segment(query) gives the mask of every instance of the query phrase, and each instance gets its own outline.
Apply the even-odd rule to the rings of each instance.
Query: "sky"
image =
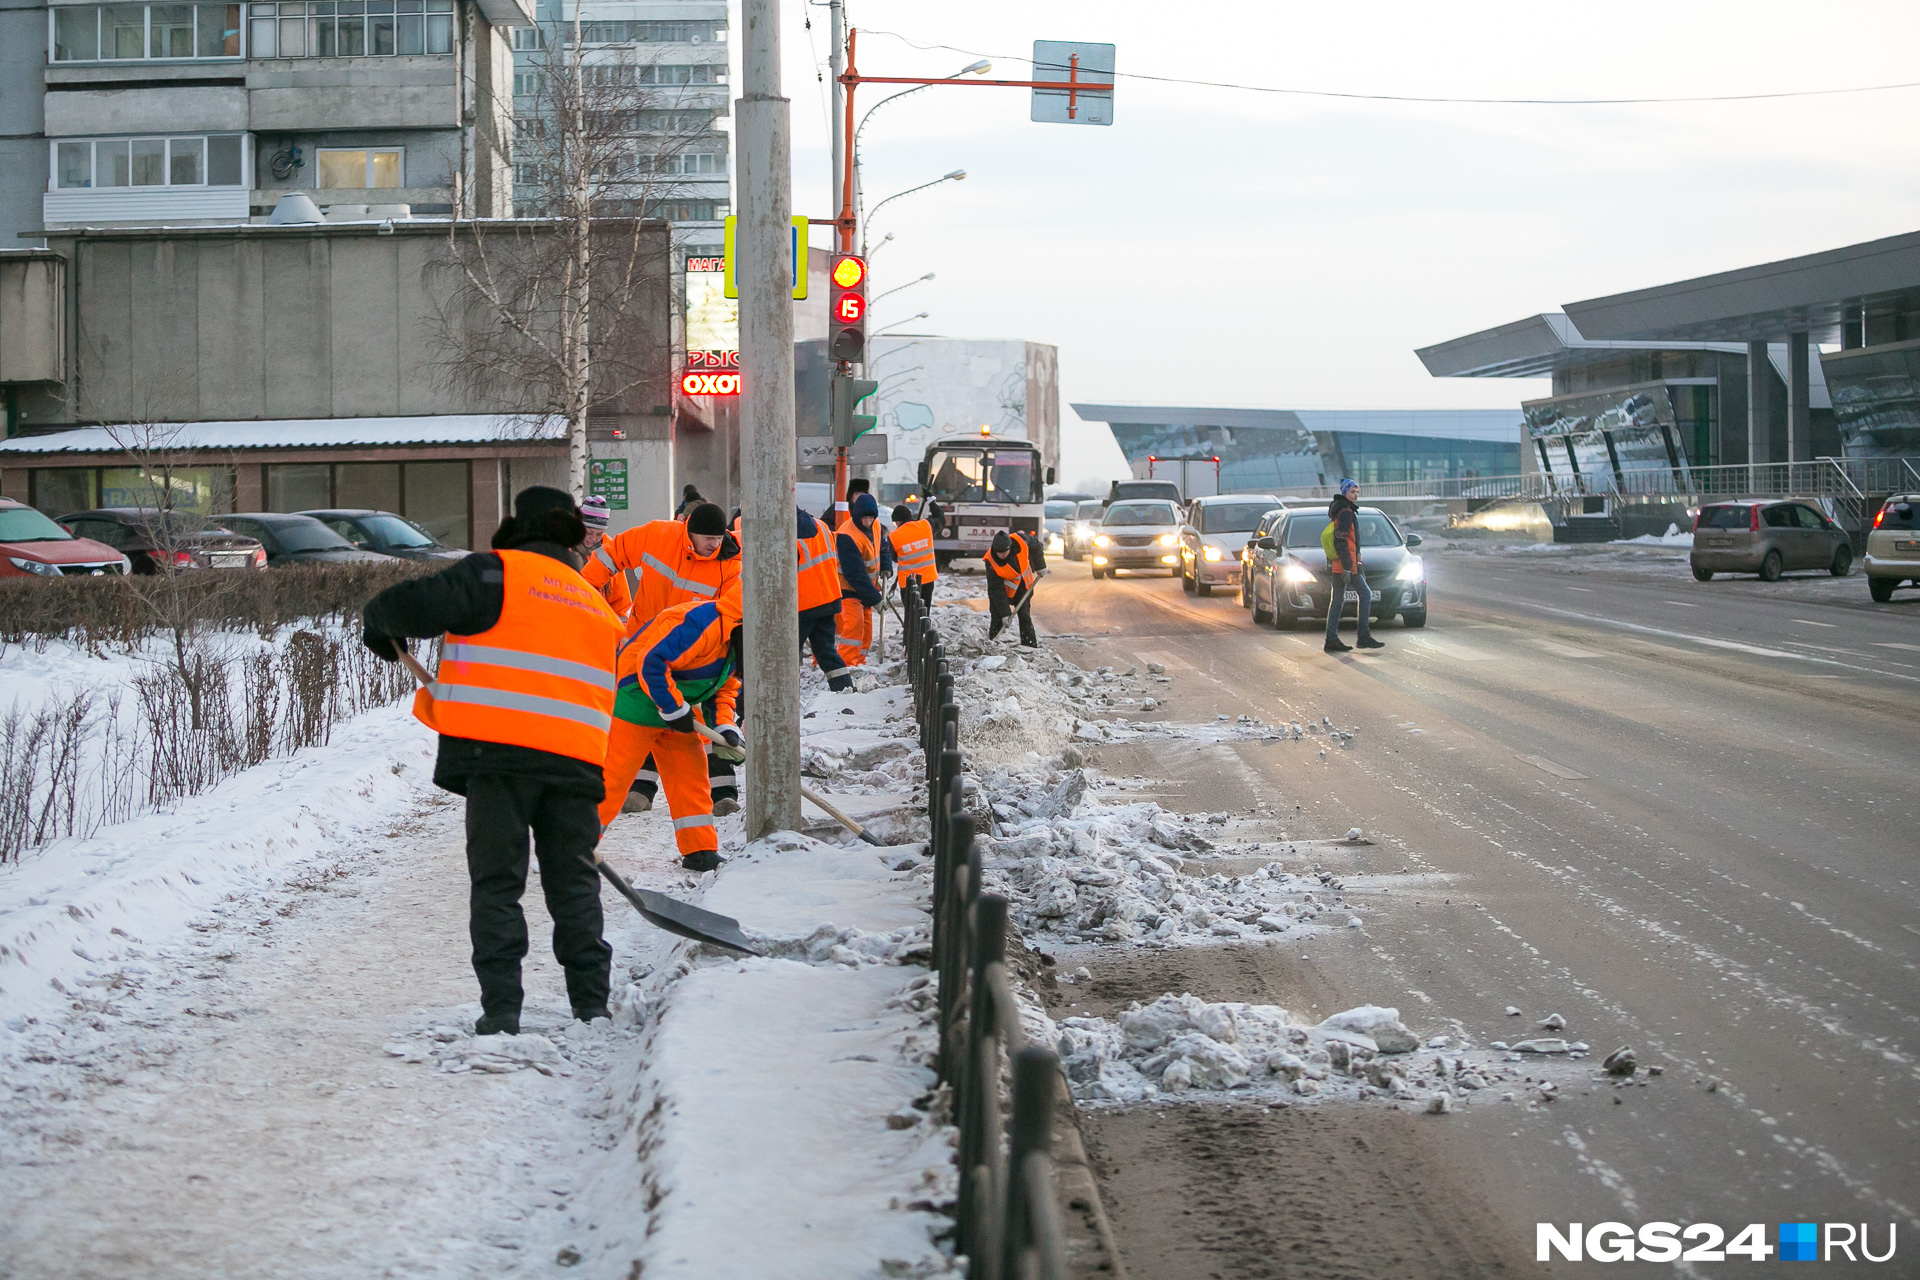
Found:
[[[1608,106],[1411,104],[1296,96],[1125,78],[1136,75],[1339,92],[1457,97],[1667,97],[1845,88],[1920,80],[1920,4],[1835,0],[1821,6],[1763,0],[1619,0],[1604,6],[1490,2],[1321,5],[1217,2],[1203,8],[1130,2],[847,0],[864,73],[945,76],[986,55],[997,78],[1026,79],[1034,39],[1113,42],[1120,79],[1110,128],[1030,123],[1026,89],[932,87],[883,109],[866,129],[861,153],[867,205],[960,167],[969,175],[891,203],[874,223],[874,294],[933,271],[935,276],[876,305],[874,328],[928,311],[910,330],[973,338],[1023,338],[1059,347],[1064,482],[1124,475],[1125,463],[1104,425],[1079,423],[1073,400],[1307,408],[1506,408],[1549,392],[1544,380],[1431,379],[1413,349],[1584,299],[1915,230],[1920,221],[1919,88],[1769,101]],[[783,90],[792,103],[795,212],[830,216],[826,5],[782,0]],[[855,97],[859,114],[895,88],[870,85]]]

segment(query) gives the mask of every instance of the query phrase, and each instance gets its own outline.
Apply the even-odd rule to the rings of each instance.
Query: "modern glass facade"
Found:
[[[1669,388],[1665,383],[1646,383],[1604,391],[1580,393],[1523,403],[1529,441],[1543,472],[1598,488],[1616,486],[1640,492],[1687,485],[1687,456],[1673,403],[1672,390],[1691,392],[1698,388]],[[1694,396],[1685,396],[1692,410]]]
[[[1920,339],[1823,354],[1821,360],[1844,453],[1849,457],[1920,456]]]

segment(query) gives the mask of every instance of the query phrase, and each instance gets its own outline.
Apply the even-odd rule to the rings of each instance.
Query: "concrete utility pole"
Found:
[[[778,0],[742,0],[743,93],[738,105],[740,203],[735,271],[738,284],[742,374],[741,414],[745,460],[743,515],[744,694],[749,751],[746,767],[747,835],[751,838],[800,827],[798,634],[794,488],[796,466],[790,218],[789,102],[780,95]]]

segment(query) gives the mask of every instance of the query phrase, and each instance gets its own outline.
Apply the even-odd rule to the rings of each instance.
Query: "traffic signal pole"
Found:
[[[842,99],[850,98],[840,81],[845,61],[843,50],[845,37],[842,0],[830,0],[829,9],[831,46],[830,65],[833,81],[831,98],[832,158],[831,183],[844,183],[843,174],[851,174],[852,134]],[[831,503],[831,526],[838,528],[845,505],[849,471],[846,447],[835,448],[835,467]],[[835,221],[837,251],[850,251],[853,235],[851,202],[843,196]],[[835,360],[828,354],[829,378],[849,372],[848,364]]]
[[[751,748],[746,759],[746,828],[749,839],[800,827],[798,618],[794,528],[795,438],[790,199],[789,102],[780,95],[778,0],[742,0],[743,51],[737,165],[740,195],[736,250],[742,373],[741,413],[743,441],[742,566],[746,728]]]

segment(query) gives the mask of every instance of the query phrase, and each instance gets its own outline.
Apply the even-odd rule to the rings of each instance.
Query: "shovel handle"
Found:
[[[803,796],[865,842],[875,846],[883,847],[882,842],[868,832],[860,825],[819,794],[803,785],[799,788]],[[693,727],[696,733],[711,742],[721,745],[728,745],[719,733],[695,719]]]
[[[421,662],[404,646],[399,646],[400,661],[407,667],[420,686],[424,688],[432,684],[432,679]]]

